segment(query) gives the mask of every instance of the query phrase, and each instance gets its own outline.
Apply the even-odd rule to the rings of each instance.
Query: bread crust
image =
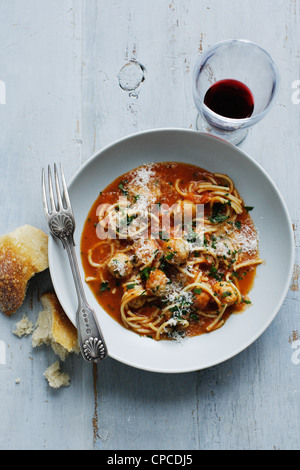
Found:
[[[25,225],[18,228],[14,231],[0,237],[0,310],[5,314],[9,316],[15,312],[20,307],[24,301],[26,293],[28,281],[37,273],[45,270],[48,266],[48,236],[42,231],[29,225]]]

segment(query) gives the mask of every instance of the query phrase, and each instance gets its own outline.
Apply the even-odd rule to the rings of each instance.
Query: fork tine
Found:
[[[60,186],[58,177],[56,164],[54,164],[55,181],[56,187],[57,199],[58,207],[58,211],[61,211],[63,208],[63,202],[62,202]]]
[[[56,211],[56,209],[53,192],[52,181],[50,165],[48,165],[48,178],[49,190],[49,194],[51,209],[51,213],[55,211]]]
[[[44,167],[42,170],[42,195],[44,211],[47,218],[48,214],[49,216],[49,213],[47,201],[45,185],[45,176]]]
[[[61,176],[63,188],[63,196],[67,206],[67,208],[71,210],[71,203],[69,197],[66,181],[64,176],[63,167],[62,169],[62,164],[60,164]]]

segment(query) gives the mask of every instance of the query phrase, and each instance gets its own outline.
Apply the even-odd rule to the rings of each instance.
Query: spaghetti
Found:
[[[157,340],[199,335],[213,331],[221,327],[232,313],[241,312],[250,301],[248,295],[252,285],[257,267],[262,261],[259,256],[257,232],[249,213],[253,208],[246,206],[229,176],[219,173],[212,173],[189,164],[168,162],[141,166],[119,177],[100,193],[89,213],[83,229],[81,244],[81,253],[86,280],[100,304],[109,314],[126,327],[139,334],[149,336]]]

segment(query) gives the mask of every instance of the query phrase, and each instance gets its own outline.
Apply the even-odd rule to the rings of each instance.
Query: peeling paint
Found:
[[[296,341],[300,338],[299,334],[297,330],[293,330],[292,333],[289,338],[289,343],[291,344]]]
[[[198,50],[200,54],[202,53],[203,49],[203,43],[204,35],[205,34],[201,33],[201,36]]]
[[[294,266],[293,276],[292,277],[292,281],[290,286],[290,290],[294,292],[299,291],[299,282],[300,270],[300,266],[296,264]]]
[[[187,59],[187,58],[184,59],[185,68],[185,72],[187,75],[190,71],[190,64]]]

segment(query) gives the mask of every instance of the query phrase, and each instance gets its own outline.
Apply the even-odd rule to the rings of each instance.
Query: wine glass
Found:
[[[204,54],[200,56],[194,67],[193,82],[193,97],[198,113],[196,125],[197,129],[214,135],[235,145],[240,144],[246,136],[249,129],[266,115],[274,101],[278,90],[279,78],[277,67],[269,54],[262,48],[251,41],[239,39],[234,39],[221,42],[208,49]],[[234,112],[234,100],[229,95],[230,82],[235,86],[235,93],[241,92],[238,88],[244,87],[244,92],[248,94],[248,101],[252,95],[254,106],[250,113],[244,115]],[[210,106],[209,95],[215,94],[215,107]],[[240,96],[235,102],[240,107],[240,111],[244,108]],[[228,86],[223,88],[223,92],[219,88],[219,96],[215,92],[225,81]],[[226,100],[222,107],[216,105]],[[220,114],[219,107],[222,113]]]

